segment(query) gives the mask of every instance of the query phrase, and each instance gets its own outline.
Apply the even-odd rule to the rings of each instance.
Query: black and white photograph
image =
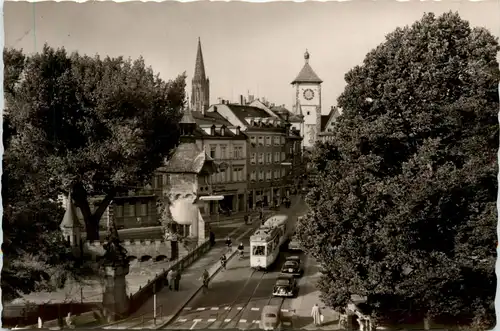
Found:
[[[496,328],[496,280],[500,70],[500,1],[374,1],[354,0],[293,2],[195,1],[134,2],[8,1],[3,2],[4,45],[3,54],[2,269],[1,273],[2,329],[229,330],[319,330],[366,331],[385,330],[484,331]]]

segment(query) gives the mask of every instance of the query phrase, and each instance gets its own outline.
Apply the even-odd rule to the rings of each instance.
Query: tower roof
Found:
[[[81,227],[81,224],[77,216],[75,207],[72,201],[71,194],[69,194],[68,197],[66,206],[66,210],[62,221],[60,225],[61,228],[72,228]]]
[[[193,81],[205,81],[206,79],[205,69],[204,64],[203,56],[201,46],[201,41],[199,37],[198,40],[198,44],[197,55],[195,65],[195,70],[193,78]]]
[[[188,107],[185,108],[183,112],[183,115],[179,123],[180,124],[196,124],[196,122],[191,111]]]
[[[310,55],[307,49],[304,55],[305,63],[302,69],[299,73],[297,77],[295,79],[291,84],[302,83],[319,83],[319,84],[323,82],[314,71],[311,67],[308,62],[309,62]]]

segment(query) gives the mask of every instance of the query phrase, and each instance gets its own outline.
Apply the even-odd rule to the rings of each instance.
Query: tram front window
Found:
[[[264,256],[265,254],[265,246],[264,246],[258,245],[260,246],[253,246],[252,254],[255,256]]]

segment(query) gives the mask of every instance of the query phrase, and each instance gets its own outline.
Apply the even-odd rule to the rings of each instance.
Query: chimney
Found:
[[[226,129],[224,125],[222,125],[221,130],[221,136],[224,136],[225,134],[225,129]]]
[[[221,104],[223,101],[221,97],[219,97],[218,100],[218,104]]]
[[[210,135],[215,136],[215,125],[213,125],[211,126]]]
[[[254,101],[254,95],[249,95],[249,101],[250,103]]]
[[[237,126],[236,129],[236,135],[240,135],[241,131],[240,133],[240,126]]]
[[[214,112],[217,112],[217,106],[214,106]]]
[[[334,109],[334,106],[331,106],[331,111],[335,110]]]
[[[243,95],[240,95],[240,105],[244,105],[245,104]]]

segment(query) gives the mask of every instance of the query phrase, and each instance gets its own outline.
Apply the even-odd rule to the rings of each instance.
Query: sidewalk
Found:
[[[214,247],[182,272],[179,291],[172,291],[167,288],[163,288],[156,296],[157,317],[156,322],[153,319],[154,298],[152,297],[137,311],[125,320],[105,326],[106,329],[128,329],[157,328],[169,322],[178,314],[191,298],[195,296],[202,284],[201,275],[206,268],[211,278],[219,271],[220,265],[219,260],[221,255],[227,251],[223,238],[220,238]],[[244,225],[237,229],[242,234],[238,237],[243,237],[253,230],[251,225]],[[236,252],[235,248],[230,255],[226,254],[229,260]],[[244,227],[248,228],[245,232],[239,229]]]

